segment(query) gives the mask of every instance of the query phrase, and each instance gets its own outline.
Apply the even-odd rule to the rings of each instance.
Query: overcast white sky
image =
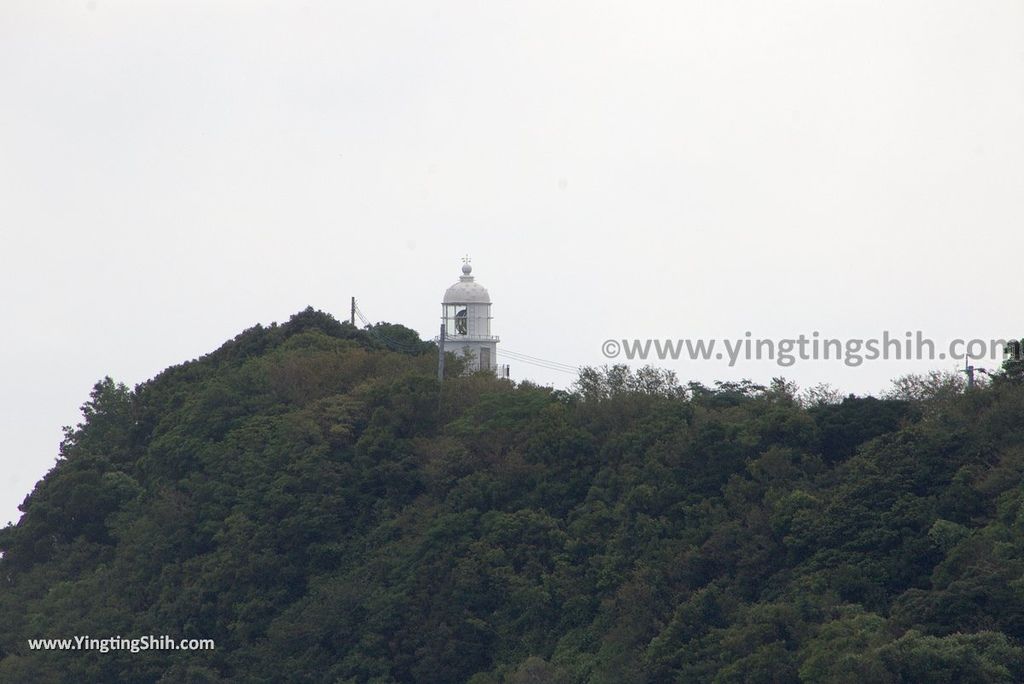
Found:
[[[574,364],[602,364],[601,343],[609,337],[791,336],[867,337],[919,329],[938,340],[1023,333],[1020,274],[1024,204],[1024,6],[1020,1],[734,2],[183,2],[7,0],[0,5],[0,356],[0,523],[17,516],[16,507],[55,460],[61,425],[74,423],[93,383],[106,374],[133,386],[174,363],[200,356],[254,323],[282,321],[309,304],[345,317],[352,294],[371,318],[404,323],[428,337],[436,330],[440,299],[467,253],[494,302],[494,331],[515,351]],[[666,362],[684,380],[791,377],[804,385],[826,380],[848,391],[877,392],[896,374],[956,364],[879,362],[854,369],[827,362],[794,365]],[[563,385],[571,378],[518,364],[512,375]]]

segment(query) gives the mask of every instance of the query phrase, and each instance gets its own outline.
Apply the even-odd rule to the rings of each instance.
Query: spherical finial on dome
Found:
[[[445,304],[490,304],[490,298],[485,288],[475,281],[472,272],[471,259],[467,256],[463,258],[462,273],[458,281],[446,290],[443,302]]]

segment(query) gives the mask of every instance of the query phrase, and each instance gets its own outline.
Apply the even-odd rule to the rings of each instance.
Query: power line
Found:
[[[570,375],[576,375],[577,373],[573,371],[565,369],[532,362],[508,356],[503,356],[498,353],[498,358],[499,358],[506,362],[511,361],[518,363],[523,363],[556,372],[564,373]]]
[[[573,369],[578,369],[576,366],[538,357],[508,349],[509,348],[503,347],[503,351],[508,354],[518,356],[529,359],[561,366]]]
[[[514,353],[510,353],[500,348],[497,351],[497,356],[519,363],[523,363],[555,371],[574,375],[578,373],[579,369],[573,366],[545,360],[534,357],[527,357]]]
[[[578,373],[580,369],[576,366],[534,356],[511,350],[502,347],[498,349],[498,354],[523,362],[572,373]]]
[[[577,372],[575,368],[566,367],[565,365],[553,363],[527,358],[512,354],[508,354],[498,349],[497,353],[505,358],[529,364],[572,373]]]
[[[408,353],[421,353],[423,349],[402,341],[392,338],[373,326],[375,325],[370,322],[362,310],[357,305],[353,304],[353,311],[355,315],[364,324],[366,332],[385,345]]]

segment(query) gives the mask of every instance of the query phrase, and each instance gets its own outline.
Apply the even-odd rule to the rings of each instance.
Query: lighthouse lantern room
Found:
[[[473,278],[470,260],[467,256],[463,259],[462,276],[445,293],[442,304],[442,321],[444,329],[444,351],[467,357],[467,372],[489,370],[504,378],[508,375],[507,368],[496,363],[498,337],[491,334],[491,302],[488,291]]]

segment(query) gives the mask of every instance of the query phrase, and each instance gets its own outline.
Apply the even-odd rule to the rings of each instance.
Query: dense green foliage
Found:
[[[132,391],[107,379],[95,386],[80,426],[67,431],[58,463],[25,501],[21,522],[0,532],[0,682],[719,682],[1011,682],[1024,680],[1024,386],[1008,377],[971,392],[924,401],[856,399],[805,408],[784,383],[681,387],[664,371],[586,370],[571,393],[479,376],[450,378],[439,403],[433,348],[399,325],[364,332],[308,309],[284,325],[251,329],[204,358],[172,368]],[[216,639],[215,652],[38,652],[26,647],[30,637],[151,635]]]

